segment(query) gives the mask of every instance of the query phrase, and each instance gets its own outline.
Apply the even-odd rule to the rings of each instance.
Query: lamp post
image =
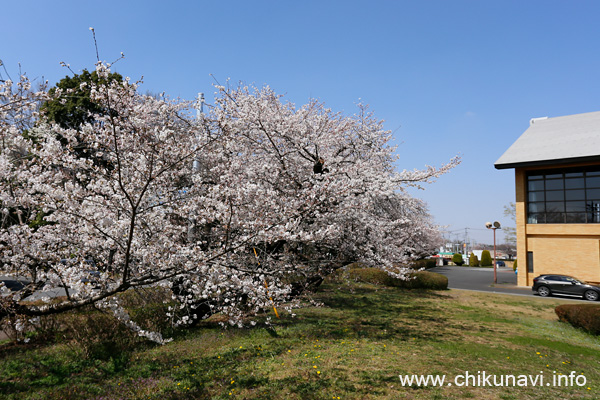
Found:
[[[494,246],[494,257],[493,261],[494,275],[494,283],[497,283],[497,274],[496,267],[497,269],[496,262],[496,231],[497,229],[501,229],[501,224],[497,221],[493,222],[495,223],[487,222],[486,223],[486,228],[491,229],[493,230]]]

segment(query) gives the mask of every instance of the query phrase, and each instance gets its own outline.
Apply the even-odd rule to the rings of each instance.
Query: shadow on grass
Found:
[[[256,364],[260,363],[274,369],[274,359],[279,360],[294,344],[305,343],[313,339],[366,339],[370,341],[422,339],[432,341],[443,340],[444,328],[450,321],[440,313],[437,304],[448,298],[441,292],[387,288],[364,284],[345,286],[326,284],[313,296],[316,301],[323,303],[323,307],[310,307],[298,310],[296,318],[284,318],[275,321],[273,328],[265,328],[264,324],[248,329],[230,331],[221,336],[222,328],[215,322],[207,322],[179,334],[179,351],[171,352],[168,347],[156,349],[152,356],[145,356],[123,368],[110,368],[111,360],[79,360],[75,355],[37,352],[37,349],[11,348],[4,349],[6,358],[0,365],[4,377],[0,381],[0,390],[12,399],[39,398],[95,398],[99,395],[107,399],[118,398],[123,395],[129,398],[147,398],[148,387],[152,389],[152,398],[169,399],[198,398],[215,398],[220,393],[227,398],[230,389],[245,390],[258,394],[252,398],[270,399],[274,393],[290,392],[304,399],[322,398],[323,390],[340,389],[341,382],[303,372],[295,372],[293,376],[275,378],[266,371],[257,373]],[[349,382],[342,389],[347,392],[374,390],[371,384],[364,388]],[[202,354],[206,346],[195,347],[206,340],[220,350],[216,353]],[[143,345],[132,350],[132,356],[145,354]]]
[[[353,291],[346,291],[333,285],[327,285],[315,295],[315,299],[323,303],[324,307],[311,308],[300,310],[296,318],[276,322],[276,329],[286,327],[293,333],[299,327],[306,334],[319,338],[340,339],[352,337],[359,338],[369,338],[374,340],[393,339],[405,340],[416,338],[434,340],[444,333],[431,327],[446,324],[447,319],[441,316],[434,302],[421,300],[443,301],[448,297],[437,292],[376,287],[369,285],[353,286]]]

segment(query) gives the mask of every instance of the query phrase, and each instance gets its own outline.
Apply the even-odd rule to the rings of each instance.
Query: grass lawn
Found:
[[[377,287],[372,285],[349,283],[329,284],[312,297],[323,306],[299,309],[295,318],[287,316],[275,321],[275,332],[261,327],[222,330],[215,324],[207,323],[184,333],[166,346],[148,346],[137,348],[129,355],[109,360],[86,360],[70,345],[0,345],[0,397],[7,399],[346,399],[549,399],[562,398],[595,399],[600,398],[600,340],[558,322],[553,310],[555,306],[569,301],[479,293],[458,290],[434,292]],[[465,375],[467,371],[477,377],[478,371],[499,375],[543,375],[543,386],[482,387],[447,385],[458,375]],[[402,387],[399,374],[446,374],[447,379],[443,387],[413,385]],[[572,372],[584,375],[588,383],[581,387],[552,386],[553,376]]]

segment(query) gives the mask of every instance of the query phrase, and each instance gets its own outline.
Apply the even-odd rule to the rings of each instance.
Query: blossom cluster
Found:
[[[164,339],[138,328],[119,307],[113,296],[134,287],[158,285],[168,288],[179,306],[170,313],[178,324],[189,324],[218,312],[228,315],[232,325],[241,325],[244,316],[275,306],[291,309],[291,299],[338,268],[355,261],[382,268],[399,277],[406,276],[405,264],[412,258],[429,252],[436,243],[438,232],[423,202],[408,195],[405,187],[425,183],[446,172],[459,162],[456,158],[440,168],[427,167],[424,171],[397,171],[395,149],[389,145],[391,134],[362,104],[355,115],[347,116],[332,111],[316,100],[298,108],[268,88],[218,87],[209,113],[194,117],[194,104],[139,94],[137,85],[127,80],[99,84],[87,83],[92,101],[103,110],[81,126],[67,129],[36,114],[36,105],[49,98],[48,92],[12,91],[12,81],[0,85],[0,200],[3,218],[0,233],[0,274],[20,277],[29,283],[20,291],[3,295],[11,301],[2,314],[40,315],[67,310],[88,304],[103,304],[133,329],[160,343]],[[59,288],[65,291],[64,299],[48,299],[45,305],[22,303],[33,292]],[[25,129],[14,115],[26,115],[36,121]],[[95,69],[99,77],[108,77],[111,69],[100,62]],[[27,89],[28,81],[24,76],[19,85]],[[58,99],[63,93],[57,89],[52,95]]]

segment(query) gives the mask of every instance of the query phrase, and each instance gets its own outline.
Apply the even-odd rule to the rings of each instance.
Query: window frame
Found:
[[[525,186],[526,190],[526,216],[528,224],[579,224],[600,223],[600,166],[592,166],[588,167],[581,167],[558,169],[532,170],[526,172]]]

